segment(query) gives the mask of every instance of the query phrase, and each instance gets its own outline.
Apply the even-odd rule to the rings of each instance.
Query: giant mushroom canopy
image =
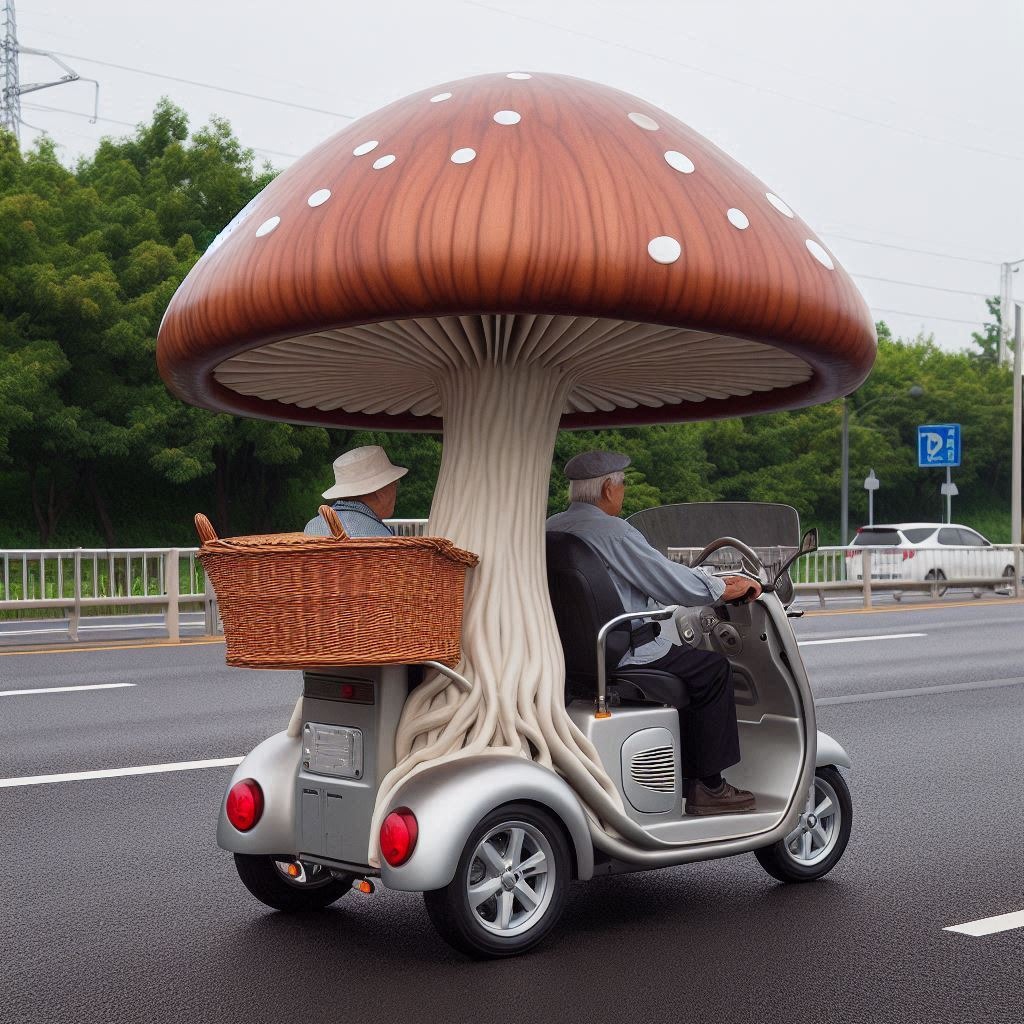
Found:
[[[664,846],[629,820],[592,747],[565,715],[562,656],[546,588],[543,527],[556,430],[714,418],[809,405],[851,392],[867,376],[877,348],[870,314],[847,273],[787,204],[719,149],[667,113],[625,93],[564,75],[515,73],[478,76],[412,95],[361,119],[326,141],[271,182],[217,238],[178,289],[161,324],[157,355],[161,373],[175,395],[202,407],[251,416],[350,428],[444,431],[442,464],[430,516],[430,531],[482,556],[466,592],[462,672],[475,683],[466,695],[437,675],[416,689],[407,702],[396,740],[397,767],[380,787],[378,809],[407,774],[428,762],[490,750],[522,754],[561,771],[590,810],[599,847]]]

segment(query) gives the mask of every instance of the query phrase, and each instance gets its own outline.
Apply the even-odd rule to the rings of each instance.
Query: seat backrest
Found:
[[[567,683],[570,692],[586,691],[586,695],[593,695],[596,678],[596,639],[601,626],[625,610],[602,558],[581,539],[572,534],[552,531],[546,534],[547,573],[549,591],[565,658]],[[629,623],[624,623],[622,627],[610,632],[606,645],[606,666],[610,674],[628,648],[630,641]]]

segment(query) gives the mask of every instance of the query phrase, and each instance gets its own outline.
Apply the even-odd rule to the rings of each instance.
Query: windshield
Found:
[[[899,532],[895,529],[877,528],[864,528],[858,532],[853,541],[854,546],[884,546],[891,547],[900,545],[901,539]]]

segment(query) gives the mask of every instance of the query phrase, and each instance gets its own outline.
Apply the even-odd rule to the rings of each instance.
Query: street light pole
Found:
[[[1016,261],[1005,262],[1001,264],[1000,301],[1000,324],[997,357],[997,366],[1003,366],[1007,360],[1007,344],[1014,330],[1013,319],[1014,300],[1013,295],[1013,274],[1017,273],[1020,266],[1024,263],[1024,258]]]
[[[841,545],[845,547],[848,542],[849,460],[849,396],[844,396],[842,408],[841,468]]]
[[[1022,543],[1022,512],[1021,508],[1022,466],[1022,346],[1022,306],[1014,303],[1014,358],[1013,363],[1012,464],[1011,525],[1011,543],[1018,545]],[[1019,590],[1020,568],[1019,558],[1015,557],[1015,592]]]
[[[841,441],[841,545],[846,546],[849,540],[848,506],[849,502],[849,401],[852,396],[848,395],[843,397]],[[858,411],[862,413],[869,405],[882,400],[891,400],[901,396],[900,392],[878,396],[865,403]],[[916,398],[924,394],[924,388],[915,384],[906,391],[906,396]]]

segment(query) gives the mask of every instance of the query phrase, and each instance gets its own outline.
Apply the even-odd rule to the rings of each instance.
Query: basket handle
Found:
[[[319,513],[326,523],[333,537],[340,540],[347,540],[348,536],[334,508],[325,504],[319,507]]]
[[[203,544],[212,542],[218,539],[216,531],[208,518],[203,513],[197,513],[194,518],[195,526],[200,539]]]

